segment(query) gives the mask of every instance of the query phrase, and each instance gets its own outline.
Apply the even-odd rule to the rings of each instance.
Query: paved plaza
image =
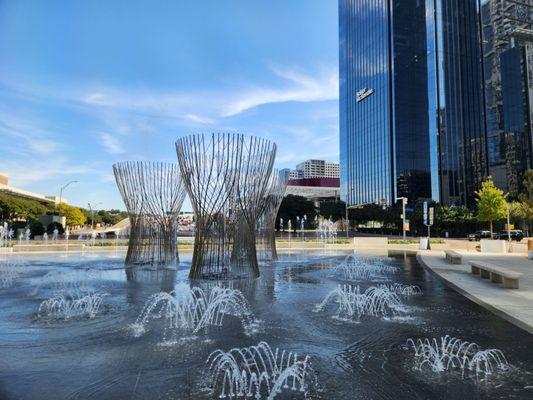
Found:
[[[462,264],[458,265],[451,264],[445,260],[443,251],[420,251],[417,257],[423,265],[432,271],[465,296],[499,315],[507,320],[533,334],[533,260],[528,260],[525,254],[485,254],[462,251]],[[501,285],[493,283],[486,279],[482,279],[479,275],[473,275],[468,264],[468,260],[484,261],[523,274],[519,289],[505,289]]]

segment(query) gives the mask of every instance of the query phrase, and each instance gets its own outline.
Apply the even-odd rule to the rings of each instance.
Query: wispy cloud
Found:
[[[108,133],[103,132],[99,134],[102,144],[107,152],[112,155],[117,155],[125,153],[126,151],[121,142],[114,136]]]
[[[93,175],[98,173],[93,166],[89,165],[84,162],[72,162],[66,157],[58,154],[48,157],[38,157],[30,148],[23,158],[7,158],[0,159],[0,171],[8,173],[10,178],[10,183],[15,186],[27,187],[39,182],[50,182],[60,177],[78,176],[82,174],[89,174]],[[52,187],[47,194],[52,193],[55,189]]]
[[[278,68],[271,68],[270,84],[255,84],[244,81],[236,84],[232,89],[222,90],[218,89],[189,91],[175,90],[163,91],[101,85],[92,85],[84,83],[70,85],[70,87],[62,90],[44,87],[32,88],[5,81],[0,82],[4,86],[33,97],[43,97],[48,101],[52,99],[79,107],[131,112],[151,117],[165,117],[177,119],[185,123],[202,125],[215,123],[224,118],[231,117],[260,106],[286,102],[308,102],[334,100],[338,98],[338,73],[336,67],[325,68],[314,74],[303,72],[293,68]],[[77,87],[76,91],[70,88]]]
[[[298,72],[292,69],[274,69],[274,73],[288,83],[278,88],[264,87],[258,87],[244,92],[236,96],[229,102],[227,107],[222,113],[222,117],[232,116],[255,107],[268,104],[294,101],[295,102],[305,102],[333,100],[338,98],[338,74],[336,69],[330,69],[317,76],[313,76]]]
[[[69,151],[65,152],[65,145],[59,141],[54,132],[46,131],[40,121],[34,120],[26,115],[24,119],[4,113],[0,113],[0,146],[3,152],[3,157],[0,157],[0,171],[8,173],[13,185],[25,187],[36,183],[50,181],[65,176],[89,173],[95,173],[94,167],[81,160],[74,162],[70,161],[68,157]]]
[[[48,132],[39,126],[31,123],[28,119],[22,120],[6,114],[0,114],[0,132],[8,142],[15,145],[20,148],[23,153],[30,151],[39,156],[46,157],[52,156],[63,147],[61,143],[53,138],[54,134]]]
[[[205,117],[200,116],[195,114],[190,113],[185,115],[184,114],[183,118],[188,120],[194,123],[205,124],[211,124],[214,122],[213,119]]]

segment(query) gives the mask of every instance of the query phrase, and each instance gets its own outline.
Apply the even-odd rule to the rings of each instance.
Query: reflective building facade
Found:
[[[533,167],[531,142],[532,138],[531,119],[532,115],[533,71],[532,53],[533,37],[533,0],[481,0],[481,17],[482,23],[484,83],[485,88],[489,171],[498,187],[509,193],[512,197],[516,197],[522,190],[523,175],[526,169]]]
[[[420,111],[427,109],[427,88],[425,13],[424,2],[409,0],[339,0],[340,65],[340,133],[341,193],[350,205],[375,203],[392,204],[397,197],[406,196],[412,201],[431,197],[431,188],[428,126],[428,114]]]
[[[433,164],[433,169],[438,171],[440,196],[435,198],[444,204],[451,205],[472,204],[475,192],[488,175],[484,107],[484,98],[481,59],[481,48],[478,4],[476,0],[426,0],[427,20],[428,65],[429,76],[428,89],[430,96],[429,111],[431,123],[429,134],[438,144],[438,165]]]
[[[479,0],[339,0],[340,68],[340,137],[341,193],[350,206],[372,203],[392,203],[399,197],[407,197],[411,204],[417,200],[432,199],[447,204],[468,204],[487,175],[486,129],[485,125],[480,33]]]

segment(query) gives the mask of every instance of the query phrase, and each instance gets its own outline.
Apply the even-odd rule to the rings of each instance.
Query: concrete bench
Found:
[[[489,279],[495,283],[502,283],[504,288],[515,289],[519,289],[519,280],[524,274],[508,270],[486,262],[470,261],[471,269],[472,274],[479,275],[482,277],[480,278]]]
[[[462,255],[455,251],[451,250],[446,250],[445,252],[445,256],[446,260],[453,264],[461,264],[462,262]]]

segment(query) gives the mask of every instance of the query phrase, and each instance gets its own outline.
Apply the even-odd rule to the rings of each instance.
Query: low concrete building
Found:
[[[285,195],[296,195],[305,197],[310,200],[314,201],[318,205],[321,201],[330,200],[338,200],[340,195],[340,185],[339,178],[311,178],[309,179],[299,179],[289,180]]]
[[[9,185],[9,178],[8,174],[0,173],[0,192],[4,192],[15,196],[38,201],[42,203],[49,204],[59,204],[59,196],[48,196],[17,188]],[[65,204],[68,201],[64,198],[60,201]]]

